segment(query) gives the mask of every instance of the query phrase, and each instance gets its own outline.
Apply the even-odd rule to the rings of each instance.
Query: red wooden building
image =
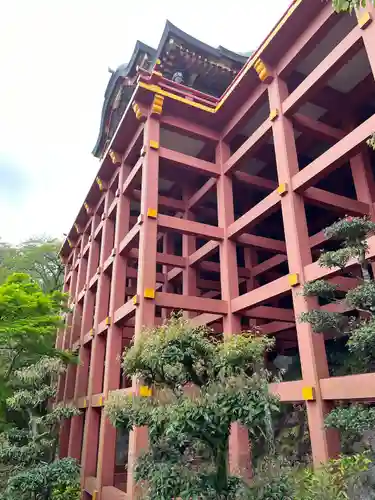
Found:
[[[276,355],[287,357],[299,352],[302,378],[270,387],[285,402],[306,402],[313,460],[316,464],[337,453],[339,439],[324,428],[324,415],[337,400],[375,399],[375,374],[329,377],[324,335],[314,334],[309,325],[296,322],[298,315],[312,306],[298,292],[305,281],[324,276],[353,287],[354,280],[344,273],[320,269],[315,261],[326,243],[321,230],[339,217],[348,214],[374,214],[374,186],[375,155],[364,143],[375,129],[375,10],[370,6],[356,15],[334,15],[329,1],[295,0],[278,24],[249,59],[220,47],[215,49],[191,37],[168,22],[157,50],[138,42],[130,62],[113,71],[106,91],[98,140],[93,153],[100,158],[99,172],[87,195],[60,253],[66,265],[65,290],[70,294],[73,307],[57,345],[78,350],[81,364],[70,367],[59,383],[58,401],[73,402],[82,409],[82,414],[66,422],[61,430],[61,453],[81,460],[83,497],[104,500],[134,499],[133,461],[148,442],[144,428],[129,435],[119,435],[104,416],[103,404],[110,390],[137,391],[121,373],[120,353],[142,326],[160,323],[172,309],[183,309],[195,324],[211,325],[217,332],[235,333],[255,322],[265,334],[276,336]],[[246,428],[233,427],[230,445],[230,468],[248,470],[250,456]],[[375,258],[375,237],[369,239],[370,255]]]

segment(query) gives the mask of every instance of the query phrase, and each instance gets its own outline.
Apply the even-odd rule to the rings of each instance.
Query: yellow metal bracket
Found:
[[[164,98],[162,95],[158,94],[157,93],[154,97],[151,110],[151,115],[161,115],[163,110]]]
[[[296,286],[300,284],[299,275],[298,273],[293,273],[295,274],[289,274],[288,277],[289,285],[292,287]]]
[[[272,76],[269,69],[267,67],[265,63],[259,57],[254,64],[254,68],[260,80],[265,83],[270,83],[272,80]]]
[[[159,142],[154,140],[150,140],[149,145],[151,149],[158,150],[159,148]]]
[[[155,299],[155,289],[151,288],[145,288],[144,293],[144,298],[149,299]]]
[[[132,301],[134,305],[138,305],[139,303],[139,297],[138,295],[134,295],[132,299]]]
[[[285,195],[288,191],[288,187],[287,183],[283,183],[279,185],[277,189],[277,193],[281,196]]]
[[[158,213],[157,209],[153,208],[148,208],[147,213],[147,217],[150,218],[156,219],[158,214]]]
[[[372,17],[370,13],[371,12],[367,12],[362,15],[362,16],[358,18],[358,24],[360,28],[361,29],[363,30],[367,28],[372,22]]]
[[[109,155],[113,164],[120,164],[122,161],[122,155],[119,153],[111,149],[109,152]]]
[[[111,325],[111,318],[108,316],[107,315],[105,322],[106,325],[109,326]]]
[[[275,121],[279,115],[279,113],[278,109],[274,109],[270,111],[269,117],[270,121]]]
[[[311,401],[315,400],[315,391],[314,387],[310,386],[306,386],[302,388],[302,396],[304,401]]]

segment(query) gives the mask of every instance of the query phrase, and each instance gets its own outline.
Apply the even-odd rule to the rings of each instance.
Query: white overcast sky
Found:
[[[289,5],[291,0],[244,0],[218,1],[190,0],[185,2],[173,0],[137,0],[0,0],[0,239],[14,243],[42,234],[61,238],[63,233],[69,230],[97,171],[98,163],[91,155],[98,131],[103,96],[109,77],[108,66],[115,68],[129,59],[137,38],[156,48],[163,31],[166,19],[193,36],[213,46],[221,45],[235,51],[243,52],[256,49]]]

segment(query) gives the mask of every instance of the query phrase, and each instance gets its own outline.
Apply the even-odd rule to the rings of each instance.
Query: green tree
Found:
[[[355,9],[362,7],[366,7],[367,0],[331,0],[334,8],[337,12],[351,12]],[[374,5],[375,5],[375,0],[368,0],[368,1]]]
[[[66,296],[60,292],[55,292],[48,294],[44,293],[39,285],[28,276],[24,274],[13,274],[7,278],[4,284],[0,285],[0,429],[7,419],[7,413],[4,400],[12,394],[11,382],[14,371],[37,360],[43,355],[66,356],[58,351],[54,347],[57,328],[62,326],[61,312],[66,306]]]
[[[358,266],[361,272],[361,277],[357,286],[346,292],[338,286],[321,279],[305,283],[302,293],[307,297],[316,297],[320,300],[320,304],[338,302],[346,306],[348,313],[329,312],[320,309],[316,309],[302,314],[299,319],[310,324],[314,332],[323,334],[328,333],[340,337],[347,336],[347,353],[345,357],[345,366],[350,367],[351,372],[367,372],[374,371],[375,365],[375,282],[372,276],[368,260],[368,245],[367,238],[375,232],[375,223],[365,217],[347,217],[336,222],[325,230],[325,234],[328,239],[341,243],[337,249],[323,252],[318,261],[319,265],[331,269],[338,268],[347,273],[346,267],[350,263]],[[375,421],[374,408],[353,404],[348,408],[344,406],[339,406],[333,410],[326,420],[327,425],[341,431],[343,436],[343,443],[349,445],[365,431],[372,429]]]
[[[41,358],[35,363],[15,372],[13,379],[13,384],[16,388],[14,394],[7,400],[7,404],[11,410],[23,413],[27,416],[28,428],[21,428],[14,426],[3,433],[0,437],[2,445],[0,449],[0,462],[10,467],[10,475],[3,497],[7,500],[51,500],[55,498],[64,498],[63,494],[68,490],[73,491],[75,496],[65,496],[68,500],[78,499],[77,492],[79,468],[76,462],[71,459],[56,460],[56,453],[58,444],[59,428],[63,420],[79,413],[76,408],[59,405],[51,406],[51,401],[56,396],[57,377],[65,371],[66,367],[65,363],[59,358],[51,358],[46,356]]]
[[[252,440],[266,434],[272,442],[272,416],[279,408],[277,401],[268,391],[269,374],[263,369],[264,351],[272,346],[273,340],[248,333],[240,334],[227,338],[222,342],[215,342],[206,328],[194,327],[177,315],[163,326],[145,329],[136,343],[124,355],[123,368],[127,375],[142,379],[145,386],[152,388],[152,397],[137,396],[127,397],[120,391],[112,392],[106,404],[106,412],[113,424],[117,427],[130,430],[137,426],[149,426],[150,450],[139,459],[136,469],[137,480],[147,484],[146,497],[155,500],[176,497],[188,498],[225,499],[235,498],[241,487],[239,478],[228,475],[228,443],[231,424],[238,421],[247,426]]]
[[[12,246],[4,242],[0,242],[0,284],[5,281],[6,277],[15,272],[19,272],[28,274],[39,283],[44,292],[48,293],[62,289],[63,284],[64,268],[58,254],[61,243],[55,239],[41,237],[39,238],[29,239],[17,246]]]

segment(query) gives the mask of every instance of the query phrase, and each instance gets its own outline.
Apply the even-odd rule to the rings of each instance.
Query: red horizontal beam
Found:
[[[296,128],[302,132],[306,131],[318,139],[322,139],[327,141],[331,141],[335,142],[342,139],[346,134],[344,131],[328,125],[322,122],[313,119],[300,113],[296,113],[292,118],[292,119],[296,126]]]
[[[203,126],[196,123],[191,122],[179,117],[168,115],[162,115],[160,120],[163,129],[174,130],[181,131],[183,134],[194,138],[206,140],[213,142],[219,142],[219,136],[218,132]]]
[[[331,21],[337,19],[337,16],[329,3],[322,5],[317,16],[314,19],[309,25],[305,27],[302,33],[298,38],[294,40],[290,47],[280,58],[276,67],[277,74],[284,76],[284,72],[288,74],[291,66],[296,67],[299,61],[303,59],[305,55],[315,49],[320,40],[327,34],[332,25]]]
[[[158,217],[158,227],[165,230],[174,231],[184,234],[199,236],[206,238],[217,240],[222,240],[224,233],[223,229],[216,226],[209,225],[193,221],[182,219],[175,217],[160,214]]]
[[[307,102],[318,87],[324,85],[337,71],[343,63],[343,61],[349,60],[360,48],[362,40],[362,32],[357,24],[352,30],[328,55],[303,81],[285,100],[282,106],[283,114],[290,114],[295,112],[303,103]]]
[[[254,106],[265,93],[266,91],[266,86],[262,85],[258,85],[253,92],[249,97],[241,106],[234,115],[229,121],[224,128],[222,134],[222,138],[227,140],[231,138],[237,129],[242,126],[243,122],[247,119],[249,112],[253,111]]]
[[[281,402],[297,402],[303,400],[302,393],[302,389],[304,385],[303,380],[298,381],[274,383],[269,385],[269,392],[279,398]]]
[[[194,326],[206,326],[211,324],[222,319],[222,315],[218,314],[203,313],[190,319],[190,323]]]
[[[295,323],[290,322],[274,321],[264,325],[260,325],[259,328],[263,334],[265,334],[269,335],[279,333],[279,332],[291,329],[295,329]]]
[[[270,251],[281,252],[286,252],[286,247],[285,242],[278,240],[260,236],[247,234],[243,234],[236,238],[236,242],[241,245],[246,246],[251,246],[257,249],[265,249]]]
[[[239,181],[258,188],[262,190],[271,191],[275,190],[278,186],[277,182],[258,176],[249,174],[245,172],[240,171],[236,171],[233,175],[234,178]]]
[[[267,118],[256,130],[242,145],[234,154],[230,156],[229,160],[225,163],[224,168],[224,173],[227,174],[233,170],[242,158],[246,155],[254,154],[256,150],[268,137],[271,133],[272,129],[272,122]]]
[[[179,256],[174,255],[160,252],[157,252],[156,257],[156,262],[159,264],[174,266],[182,269],[186,267],[186,258]],[[138,260],[139,252],[139,248],[132,248],[129,253],[129,257],[133,258]]]
[[[303,191],[315,184],[324,177],[337,168],[347,159],[355,154],[372,133],[375,129],[375,114],[374,114],[352,131],[344,138],[295,175],[292,180],[292,186],[295,191]]]
[[[134,189],[134,187],[135,183],[139,181],[141,177],[142,171],[143,161],[143,157],[140,157],[135,165],[131,170],[125,180],[123,184],[122,191],[123,194],[127,194],[129,192]]]
[[[219,242],[215,241],[209,241],[201,247],[192,254],[190,255],[188,259],[188,265],[193,266],[197,265],[205,259],[209,257],[218,251],[219,247]]]
[[[114,323],[118,323],[123,320],[124,320],[134,313],[135,311],[136,306],[134,304],[132,299],[131,299],[121,306],[115,311],[113,321]]]
[[[136,238],[137,238],[139,234],[140,228],[139,224],[136,224],[126,235],[123,239],[119,245],[119,249],[118,250],[120,254],[125,252],[129,250],[131,246],[136,244]]]
[[[366,203],[343,196],[321,189],[315,187],[311,187],[303,192],[304,199],[310,201],[314,205],[322,207],[328,207],[332,210],[342,213],[344,210],[344,214],[360,215],[369,214],[370,206]]]
[[[217,165],[211,162],[205,161],[170,149],[163,147],[159,147],[159,158],[163,160],[167,160],[172,163],[179,166],[186,167],[193,170],[193,169],[198,173],[204,175],[208,175],[212,177],[218,177],[220,173]]]
[[[165,208],[175,210],[185,210],[185,205],[183,201],[181,200],[175,199],[170,197],[159,195],[158,200],[158,206],[161,208]],[[140,201],[141,197],[141,195],[140,190],[134,190],[131,197],[138,201]]]
[[[249,229],[260,222],[265,218],[275,212],[279,207],[280,199],[280,195],[276,192],[278,191],[274,191],[264,198],[246,213],[229,226],[228,231],[228,237],[232,238],[236,238],[242,233]]]
[[[228,306],[227,302],[221,300],[174,294],[172,293],[156,292],[155,303],[157,306],[169,309],[173,309],[189,311],[196,311],[206,313],[227,314],[228,310]]]
[[[214,178],[209,178],[203,185],[203,186],[194,193],[189,200],[187,204],[187,208],[191,210],[192,209],[197,205],[201,204],[203,200],[210,191],[216,186],[217,180]]]
[[[267,284],[255,289],[248,292],[240,296],[233,299],[231,303],[232,308],[232,312],[239,312],[246,309],[259,304],[269,299],[278,297],[290,291],[290,286],[288,276],[284,276]]]
[[[295,317],[293,309],[287,309],[276,307],[262,306],[258,306],[246,312],[246,316],[251,318],[258,319],[267,319],[274,320],[291,322],[295,321]]]
[[[332,377],[320,380],[320,387],[323,399],[328,400],[375,400],[375,373],[369,373],[367,374],[352,375],[339,377]]]
[[[252,268],[252,276],[257,276],[277,266],[282,263],[287,262],[287,256],[285,255],[278,254],[274,256],[257,265]]]

